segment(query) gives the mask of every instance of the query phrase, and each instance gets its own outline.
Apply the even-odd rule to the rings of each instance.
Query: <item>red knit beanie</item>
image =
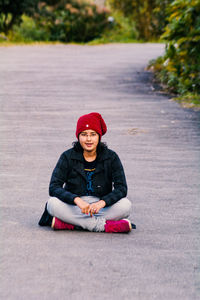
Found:
[[[107,127],[102,117],[99,113],[95,112],[94,112],[81,116],[78,120],[76,130],[76,135],[77,139],[79,135],[82,131],[88,130],[88,129],[96,131],[100,136],[100,137],[106,133],[107,129]]]

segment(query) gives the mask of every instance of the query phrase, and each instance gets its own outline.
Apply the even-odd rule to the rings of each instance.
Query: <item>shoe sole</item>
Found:
[[[55,230],[54,228],[55,222],[55,217],[53,217],[52,221],[51,228]]]
[[[132,226],[130,221],[127,219],[122,219],[128,222],[129,226],[129,233],[132,229]]]

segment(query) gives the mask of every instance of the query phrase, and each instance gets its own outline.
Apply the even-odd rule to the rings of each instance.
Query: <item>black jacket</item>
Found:
[[[79,152],[72,148],[63,153],[60,157],[54,170],[51,179],[49,189],[49,193],[51,197],[56,197],[62,201],[70,204],[74,204],[74,198],[78,196],[79,197],[86,195],[86,188],[87,180],[86,175],[84,169],[84,161],[82,152]],[[127,195],[127,187],[126,180],[122,164],[117,154],[113,151],[105,147],[102,152],[98,154],[97,159],[97,165],[93,177],[93,182],[94,196],[95,196],[106,202],[106,206],[110,206],[119,200]]]

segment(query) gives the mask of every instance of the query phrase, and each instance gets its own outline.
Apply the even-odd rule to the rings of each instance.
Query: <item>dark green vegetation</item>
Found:
[[[108,2],[113,10],[117,10],[123,12],[124,16],[128,17],[130,19],[134,20],[138,39],[146,41],[158,40],[163,32],[165,27],[167,23],[167,9],[168,5],[173,1],[171,0],[167,0],[163,1],[159,0],[126,0],[122,1],[116,0],[109,0]]]
[[[49,41],[72,42],[87,42],[100,36],[109,25],[108,16],[109,11],[105,8],[100,8],[90,2],[81,0],[53,0],[39,1],[37,0],[17,1],[14,5],[12,1],[7,0],[2,2],[1,9],[0,20],[1,22],[0,31],[6,34],[10,41],[22,41],[26,42],[35,41]],[[18,9],[18,2],[20,3],[19,8],[19,12]],[[7,5],[4,6],[5,1]],[[27,4],[31,2],[30,6]],[[24,14],[27,16],[22,16]]]
[[[31,15],[33,14],[37,6],[37,0],[14,0],[16,1],[8,0],[0,0],[0,33],[3,32],[6,34],[12,29],[15,24],[20,24],[22,15],[24,14]]]
[[[178,100],[183,99],[184,105],[191,107],[195,106],[200,108],[200,33],[200,0],[177,0],[170,5],[168,9],[169,14],[168,21],[169,22],[162,37],[166,42],[166,49],[164,57],[160,57],[155,61],[151,63],[156,73],[157,79],[163,83],[170,91],[179,95]]]
[[[157,0],[126,0],[122,1],[116,0],[106,0],[106,8],[97,7],[92,0],[46,0],[42,1],[36,0],[24,0],[20,1],[4,0],[0,0],[0,33],[4,32],[10,41],[45,41],[78,42],[87,42],[98,38],[103,42],[129,42],[134,40],[147,41],[155,41],[160,39],[160,35],[164,32],[164,28],[167,23],[167,7],[173,0],[167,0],[163,1]]]
[[[52,1],[40,2],[34,17],[37,25],[45,31],[50,41],[73,42],[71,41],[82,42],[87,42],[95,38],[100,36],[103,31],[108,27],[108,11],[105,9],[99,9],[96,5],[90,4],[84,1]]]

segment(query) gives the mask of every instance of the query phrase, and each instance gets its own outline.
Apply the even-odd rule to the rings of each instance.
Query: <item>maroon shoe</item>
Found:
[[[75,226],[71,224],[66,223],[55,217],[54,216],[52,222],[51,227],[55,230],[74,230]]]
[[[132,228],[131,223],[130,221],[126,219],[122,219],[122,220],[115,221],[111,220],[107,220],[105,226],[105,232],[110,233],[126,233],[130,232]]]

